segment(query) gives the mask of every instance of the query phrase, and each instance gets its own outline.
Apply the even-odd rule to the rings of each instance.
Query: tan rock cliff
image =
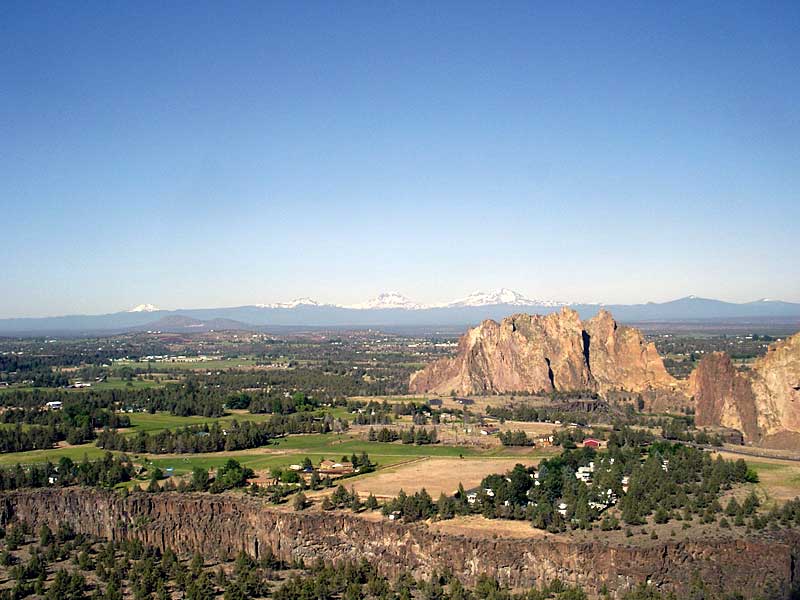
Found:
[[[733,366],[729,357],[723,353],[713,353],[703,358],[689,379],[689,389],[695,400],[696,408],[696,421],[698,425],[721,425],[741,430],[748,442],[777,447],[800,447],[800,332],[791,337],[770,346],[765,356],[758,358],[748,371],[739,371]]]
[[[504,319],[499,323],[489,320],[470,330],[461,338],[456,356],[436,361],[412,376],[409,387],[412,392],[475,394],[523,391],[539,392],[592,390],[602,393],[612,390],[639,392],[654,389],[677,388],[678,382],[668,374],[653,344],[645,342],[640,330],[618,325],[608,311],[602,310],[593,318],[584,322],[575,311],[565,308],[560,312],[544,316],[519,314]]]

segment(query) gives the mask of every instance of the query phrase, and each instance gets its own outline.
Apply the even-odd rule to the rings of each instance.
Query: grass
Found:
[[[55,463],[63,456],[67,456],[76,462],[82,460],[86,455],[90,460],[102,457],[105,451],[97,447],[92,443],[75,446],[13,453],[0,454],[0,466],[12,466],[18,464],[26,464],[41,463],[49,461]]]
[[[170,457],[147,457],[147,461],[163,469],[171,467],[177,475],[188,473],[195,467],[207,469],[220,467],[232,457],[243,465],[256,470],[269,470],[273,468],[286,468],[292,464],[299,464],[306,455],[316,464],[324,458],[332,458],[331,454],[308,453],[286,454],[277,455],[273,454],[238,454],[233,456],[222,453],[218,455],[185,455]],[[400,463],[407,459],[400,457],[374,457],[370,455],[374,462],[378,463],[378,467],[382,468]]]
[[[17,390],[22,391],[33,391],[35,390],[45,392],[56,390],[56,389],[73,393],[81,393],[94,390],[145,389],[160,387],[164,386],[163,382],[140,379],[134,379],[130,382],[117,378],[112,377],[102,382],[93,382],[91,387],[87,388],[58,388],[44,387],[18,386],[0,387],[0,394]]]
[[[252,358],[242,357],[244,358],[234,358],[192,362],[180,362],[162,361],[149,363],[145,361],[116,361],[114,364],[114,370],[126,367],[142,369],[152,365],[152,373],[177,370],[222,370],[240,368],[249,368],[257,365],[257,361]]]
[[[445,446],[440,444],[419,446],[394,443],[369,442],[352,433],[335,434],[331,433],[294,435],[275,440],[273,444],[260,448],[230,453],[188,454],[166,456],[152,455],[133,455],[134,460],[150,462],[162,468],[173,467],[175,474],[186,474],[196,467],[207,469],[221,467],[230,457],[255,470],[270,469],[274,467],[285,468],[291,464],[298,463],[307,455],[316,464],[324,458],[336,459],[356,453],[367,452],[380,469],[418,458],[428,457],[453,458],[461,456],[474,459],[517,458],[522,462],[548,454],[536,450],[520,453],[518,449],[507,449],[500,447],[490,450],[483,450],[472,447]],[[237,411],[218,418],[193,416],[189,417],[180,417],[166,413],[133,413],[129,415],[132,423],[130,434],[141,431],[149,433],[204,423],[228,422],[234,419],[263,421],[272,417],[267,414],[253,414]],[[0,455],[0,465],[25,464],[48,461],[57,462],[61,456],[68,456],[74,460],[81,460],[86,454],[91,460],[102,456],[104,451],[91,444],[77,446]]]
[[[155,433],[169,429],[177,429],[186,426],[229,422],[233,420],[261,422],[268,420],[272,415],[266,414],[255,414],[238,411],[228,413],[221,417],[183,416],[178,416],[165,412],[161,412],[153,414],[145,413],[133,413],[129,414],[132,426],[130,431],[134,433],[142,432],[149,433]]]
[[[161,387],[165,386],[163,382],[141,379],[134,379],[129,382],[116,378],[110,378],[105,381],[93,384],[91,388],[80,388],[74,391],[93,390],[108,390],[131,389],[148,389]]]

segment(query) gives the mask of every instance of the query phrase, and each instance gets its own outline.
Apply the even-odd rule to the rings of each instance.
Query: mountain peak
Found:
[[[325,305],[313,299],[306,297],[297,298],[287,302],[280,302],[268,304],[256,304],[257,307],[262,308],[295,308],[301,306],[323,306]]]
[[[414,302],[404,295],[395,291],[381,293],[381,294],[367,301],[349,306],[348,308],[359,309],[418,309],[424,307],[418,303]]]
[[[162,310],[152,304],[140,304],[127,311],[131,313],[150,312],[156,312]]]
[[[486,292],[479,291],[473,293],[462,299],[445,305],[448,307],[473,307],[499,305],[530,306],[560,306],[566,304],[562,302],[532,299],[527,297],[516,291],[506,288],[500,288]]]

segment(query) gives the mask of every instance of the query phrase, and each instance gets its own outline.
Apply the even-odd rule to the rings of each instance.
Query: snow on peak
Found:
[[[128,312],[132,313],[149,312],[155,312],[161,310],[152,304],[140,304],[129,310]]]
[[[565,303],[555,301],[531,299],[524,296],[518,292],[505,288],[501,288],[487,292],[475,292],[460,300],[446,304],[447,307],[474,307],[498,305],[533,306],[561,306]]]
[[[374,309],[407,309],[412,310],[424,308],[424,306],[411,300],[398,292],[385,292],[367,301],[349,306],[349,308],[365,310]]]
[[[476,292],[462,299],[452,302],[432,304],[424,304],[416,302],[396,291],[384,292],[366,301],[349,305],[330,304],[322,303],[307,297],[294,299],[288,302],[280,302],[268,304],[255,304],[260,308],[272,308],[293,309],[299,307],[331,307],[346,308],[358,310],[370,310],[393,309],[417,310],[436,308],[478,307],[499,305],[557,307],[567,305],[567,303],[558,301],[532,299],[507,288],[501,288],[487,292]]]
[[[288,308],[286,309],[296,308],[300,306],[323,306],[323,304],[313,299],[306,297],[302,297],[286,302],[280,302],[268,304],[257,304],[256,306],[260,308]]]

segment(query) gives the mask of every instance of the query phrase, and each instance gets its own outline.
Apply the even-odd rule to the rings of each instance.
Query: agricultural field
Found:
[[[188,426],[218,423],[223,424],[232,420],[262,422],[267,420],[272,416],[268,414],[253,414],[243,410],[229,411],[222,417],[184,416],[177,416],[162,411],[154,414],[146,413],[132,413],[128,415],[132,426],[124,431],[132,433],[156,433],[166,430],[172,430]]]
[[[57,463],[61,457],[67,456],[74,461],[81,461],[86,456],[90,461],[101,457],[104,453],[103,449],[97,448],[93,443],[71,446],[65,445],[51,449],[35,450],[23,452],[7,453],[0,454],[0,466],[6,467],[18,464],[28,465],[27,464],[50,462]]]
[[[259,361],[251,357],[243,357],[239,358],[226,358],[189,362],[168,360],[158,361],[135,361],[123,360],[115,361],[113,367],[113,371],[118,371],[123,368],[144,369],[149,369],[153,372],[170,371],[180,370],[183,371],[215,371],[231,369],[251,369],[258,366]]]
[[[107,380],[100,382],[92,382],[91,387],[73,388],[63,388],[67,391],[73,393],[84,393],[90,391],[134,389],[149,389],[163,386],[167,382],[164,380],[153,380],[138,378],[134,378],[129,381],[116,377],[108,377]],[[44,392],[52,390],[53,388],[31,386],[27,385],[16,384],[0,387],[0,395],[17,390],[22,390],[31,391],[36,390]]]
[[[751,458],[725,451],[716,453],[726,459],[735,460],[739,458],[745,458],[747,464],[757,472],[759,477],[758,487],[762,490],[767,499],[781,502],[800,497],[800,461],[779,459],[780,458]]]
[[[353,479],[351,484],[359,494],[366,497],[371,493],[380,499],[394,497],[401,489],[408,493],[413,493],[425,489],[435,499],[442,493],[453,496],[461,483],[466,490],[478,486],[483,478],[493,473],[505,472],[511,469],[519,462],[527,466],[538,464],[539,458],[544,454],[532,452],[517,458],[491,457],[485,456],[481,457],[459,458],[423,457],[418,459],[400,463],[395,466],[377,472]]]

